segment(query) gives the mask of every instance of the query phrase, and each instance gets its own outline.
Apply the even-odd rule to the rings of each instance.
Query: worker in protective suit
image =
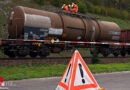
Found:
[[[61,9],[65,12],[69,12],[69,8],[68,5],[64,4],[63,5]]]
[[[74,13],[77,13],[78,11],[78,5],[74,3],[73,2],[70,8],[70,11]]]

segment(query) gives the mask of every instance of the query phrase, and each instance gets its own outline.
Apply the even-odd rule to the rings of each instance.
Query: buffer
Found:
[[[101,88],[100,87],[93,76],[89,69],[85,63],[83,59],[79,53],[78,50],[76,50],[73,55],[63,75],[56,89],[57,90],[103,90],[105,89]]]

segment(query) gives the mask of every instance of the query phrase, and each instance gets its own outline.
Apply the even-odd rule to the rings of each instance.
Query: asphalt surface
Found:
[[[104,90],[130,90],[130,71],[128,72],[122,72],[110,73],[94,74],[95,77],[101,88],[102,87],[106,89]],[[10,81],[16,86],[10,87],[9,86],[9,90],[55,90],[55,89],[57,86],[60,79],[60,77],[54,77],[50,78],[46,78],[30,79],[22,80]]]

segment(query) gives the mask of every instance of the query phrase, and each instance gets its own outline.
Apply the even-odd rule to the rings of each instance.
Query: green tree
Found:
[[[64,3],[68,3],[62,0],[51,0],[51,4],[57,7],[61,7],[63,4]]]
[[[87,7],[85,3],[81,1],[79,3],[78,1],[79,11],[81,13],[86,13],[87,11]]]
[[[40,5],[44,5],[45,1],[46,0],[32,0],[35,2]]]

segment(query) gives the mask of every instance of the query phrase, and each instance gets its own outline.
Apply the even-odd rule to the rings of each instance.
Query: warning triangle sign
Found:
[[[65,72],[62,77],[56,89],[57,90],[98,90],[100,88],[98,84],[94,78],[92,74],[89,69],[85,63],[83,59],[79,53],[78,50],[76,50],[73,55],[65,71]]]

